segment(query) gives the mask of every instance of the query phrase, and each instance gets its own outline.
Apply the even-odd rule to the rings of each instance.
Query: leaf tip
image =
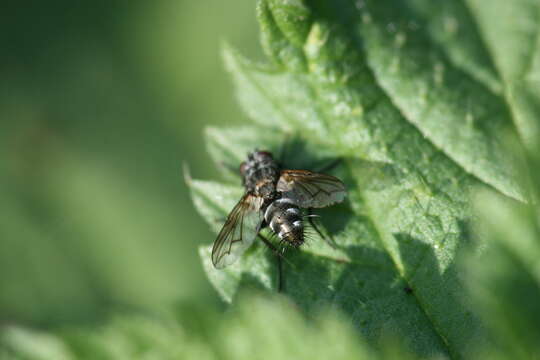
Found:
[[[292,1],[288,0],[267,0],[268,6],[272,14],[274,20],[277,26],[290,43],[297,47],[302,47],[311,26],[311,9],[301,0],[296,0]]]
[[[221,52],[222,58],[225,64],[226,69],[229,71],[234,67],[235,59],[234,60],[235,55],[234,53],[236,52],[233,48],[228,41],[222,40],[221,45]]]
[[[222,58],[224,62],[226,70],[234,75],[242,73],[244,69],[249,67],[250,64],[253,67],[255,67],[253,63],[248,59],[241,55],[239,51],[226,41],[223,41],[221,48],[222,48],[221,52]]]
[[[192,179],[188,163],[185,160],[182,164],[182,173],[185,184],[191,187],[192,181]]]

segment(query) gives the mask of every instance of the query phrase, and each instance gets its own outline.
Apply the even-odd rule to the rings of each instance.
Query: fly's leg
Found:
[[[308,208],[308,216],[307,216],[309,223],[318,234],[328,245],[334,249],[336,249],[337,248],[335,243],[333,239],[322,234],[322,233],[318,228],[315,223],[313,219],[318,216],[312,214],[313,210],[313,208]]]
[[[260,234],[257,235],[271,251],[276,255],[278,268],[278,281],[277,288],[280,293],[283,291],[283,281],[282,260],[282,256],[276,247],[268,240]]]

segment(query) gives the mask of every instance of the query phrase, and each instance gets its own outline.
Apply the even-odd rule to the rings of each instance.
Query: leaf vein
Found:
[[[519,121],[516,117],[513,104],[512,103],[512,99],[509,97],[507,89],[508,86],[507,81],[509,80],[504,78],[502,69],[498,66],[496,61],[493,61],[495,70],[498,77],[502,82],[504,89],[502,99],[504,100],[506,107],[510,110],[509,112],[512,123],[515,130],[519,136],[521,141],[524,142],[526,137],[519,125]],[[484,31],[478,22],[474,13],[467,2],[467,0],[460,0],[465,8],[469,13],[471,19],[475,22],[475,26],[478,30],[479,38],[481,41],[483,46],[491,59],[494,59],[493,51],[489,45],[485,37]],[[539,36],[540,31],[537,30],[537,36]],[[532,58],[531,63],[532,65]]]

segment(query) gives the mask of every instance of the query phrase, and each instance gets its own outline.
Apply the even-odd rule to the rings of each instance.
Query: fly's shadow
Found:
[[[281,148],[276,150],[276,154],[280,154],[278,160],[283,169],[303,169],[315,172],[337,176],[345,184],[347,189],[351,189],[357,186],[355,178],[351,172],[345,164],[345,159],[341,157],[336,157],[335,152],[328,150],[323,147],[307,142],[299,136],[290,135],[285,138]],[[335,204],[327,208],[309,210],[309,213],[315,215],[315,223],[322,223],[324,229],[327,230],[325,235],[318,231],[320,237],[328,236],[334,247],[340,247],[331,238],[333,234],[343,231],[352,216],[352,211],[349,198],[347,196],[342,203]]]
[[[316,172],[331,172],[337,168],[340,164],[341,158],[336,157],[334,153],[319,146],[307,142],[299,136],[287,135],[278,149],[274,149],[276,155],[276,159],[282,168],[287,169],[304,169]]]

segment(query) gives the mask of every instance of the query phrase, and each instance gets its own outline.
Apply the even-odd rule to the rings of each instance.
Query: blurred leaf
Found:
[[[472,188],[486,188],[519,201],[526,195],[515,174],[522,162],[519,156],[507,150],[506,142],[519,143],[518,132],[523,135],[508,97],[509,84],[498,68],[498,56],[485,41],[490,30],[477,15],[460,1],[436,5],[426,0],[381,2],[377,1],[302,1],[260,0],[258,10],[263,46],[270,60],[269,64],[254,64],[226,46],[224,59],[235,81],[241,106],[256,123],[252,128],[210,130],[206,141],[216,164],[235,170],[248,152],[256,148],[272,150],[286,168],[318,169],[336,157],[343,161],[333,173],[345,181],[349,191],[347,203],[321,211],[325,232],[332,235],[340,248],[333,250],[315,236],[300,251],[286,253],[285,293],[308,312],[323,303],[340,308],[373,345],[389,334],[399,338],[419,356],[465,357],[488,340],[482,324],[471,310],[456,264],[456,254],[471,242],[470,225],[473,216],[468,199]],[[232,301],[239,288],[247,286],[275,291],[276,277],[275,258],[258,243],[235,264],[220,272],[211,266],[209,246],[201,248],[201,256],[211,282],[226,301]],[[216,231],[243,190],[215,182],[191,180],[192,194],[198,210]]]
[[[332,312],[320,313],[316,320],[307,322],[293,305],[279,298],[264,298],[251,296],[244,299],[239,306],[223,318],[214,317],[213,321],[204,323],[204,329],[210,334],[208,339],[192,329],[186,327],[182,319],[174,320],[154,317],[136,316],[118,316],[107,324],[91,330],[66,329],[62,332],[51,333],[37,332],[17,327],[7,328],[0,336],[1,346],[0,355],[6,355],[6,359],[47,360],[78,359],[227,359],[233,360],[252,359],[275,359],[286,358],[315,360],[332,358],[339,359],[375,359],[343,319]]]
[[[535,359],[540,357],[540,326],[538,320],[540,316],[540,211],[537,201],[526,204],[517,203],[492,192],[482,191],[476,198],[475,204],[481,219],[478,231],[485,243],[480,254],[469,253],[465,260],[468,287],[472,295],[477,311],[482,317],[497,347],[485,350],[487,358]],[[532,161],[531,170],[538,173],[540,163],[537,153],[531,157]],[[540,192],[540,182],[536,182],[536,194]]]
[[[16,322],[44,326],[53,326],[70,322],[94,322],[115,306],[133,306],[151,309],[182,299],[193,299],[214,305],[219,299],[206,279],[196,253],[198,245],[211,234],[206,225],[193,211],[188,192],[181,180],[181,161],[197,164],[198,174],[214,174],[213,166],[200,148],[202,126],[243,118],[236,105],[219,56],[219,40],[223,37],[259,52],[256,30],[255,11],[251,0],[194,2],[167,0],[149,1],[139,0],[129,1],[101,0],[86,2],[61,0],[48,3],[33,1],[22,6],[16,3],[4,4],[2,13],[9,14],[0,24],[0,42],[6,53],[0,59],[0,271],[0,324]]]

